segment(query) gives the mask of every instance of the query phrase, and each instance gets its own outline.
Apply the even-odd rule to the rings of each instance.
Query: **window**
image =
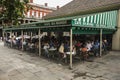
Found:
[[[36,16],[38,19],[38,11],[36,11]]]
[[[32,17],[34,17],[34,11],[32,11]]]
[[[30,11],[27,12],[27,17],[30,17]]]
[[[44,13],[44,16],[46,16],[46,13]]]
[[[40,18],[42,18],[42,12],[40,12]]]

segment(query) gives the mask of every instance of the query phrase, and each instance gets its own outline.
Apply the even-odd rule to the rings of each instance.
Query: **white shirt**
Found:
[[[50,47],[48,45],[44,45],[43,49],[48,49]]]
[[[91,43],[87,43],[86,48],[87,46],[87,51],[90,51],[92,47],[92,44]]]

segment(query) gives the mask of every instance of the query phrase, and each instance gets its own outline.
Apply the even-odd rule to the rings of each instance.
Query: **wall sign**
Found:
[[[63,25],[67,25],[71,24],[71,21],[69,20],[65,20],[61,21],[57,21],[51,22],[39,23],[35,24],[38,26],[54,26]]]
[[[72,26],[81,26],[84,27],[82,26],[89,27],[103,27],[107,28],[105,27],[110,28],[115,28],[117,25],[117,17],[118,13],[117,15],[117,10],[113,11],[112,11],[100,13],[89,15],[84,16],[86,17],[77,18],[72,20]]]

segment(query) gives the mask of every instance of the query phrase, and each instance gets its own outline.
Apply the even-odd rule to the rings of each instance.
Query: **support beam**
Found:
[[[23,30],[21,30],[22,42],[22,51],[24,50],[23,47],[24,49],[23,44],[23,38],[24,40]]]
[[[17,37],[17,32],[15,32],[15,36]]]
[[[25,22],[27,21],[23,20],[23,24],[27,23]]]
[[[5,37],[7,40],[8,37],[8,33],[6,31],[5,33]]]
[[[12,44],[13,37],[12,36],[12,31],[10,31],[11,41],[11,49],[13,45]]]
[[[31,31],[30,36],[32,42],[32,37],[33,33]]]
[[[73,38],[72,33],[72,29],[70,29],[70,69],[72,69],[72,36]]]
[[[5,37],[5,31],[3,29],[2,36],[2,40],[5,44],[5,39],[4,41]]]
[[[4,40],[3,38],[4,44],[5,47],[7,45],[6,41],[8,38],[7,32],[4,31],[4,38],[3,36]]]
[[[39,35],[38,33],[39,39],[39,56],[41,56],[41,39],[40,35],[41,37],[41,32],[39,28]]]
[[[100,56],[102,56],[102,29],[100,29]]]
[[[4,26],[4,20],[2,20],[2,26]]]
[[[11,25],[13,25],[14,21],[15,20],[12,20]]]

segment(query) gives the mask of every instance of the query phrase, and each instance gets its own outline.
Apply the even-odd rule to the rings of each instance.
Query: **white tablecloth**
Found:
[[[58,49],[55,48],[50,48],[49,51],[54,51]]]
[[[67,52],[65,53],[70,55],[70,52]],[[72,55],[75,55],[75,52],[72,52]]]

